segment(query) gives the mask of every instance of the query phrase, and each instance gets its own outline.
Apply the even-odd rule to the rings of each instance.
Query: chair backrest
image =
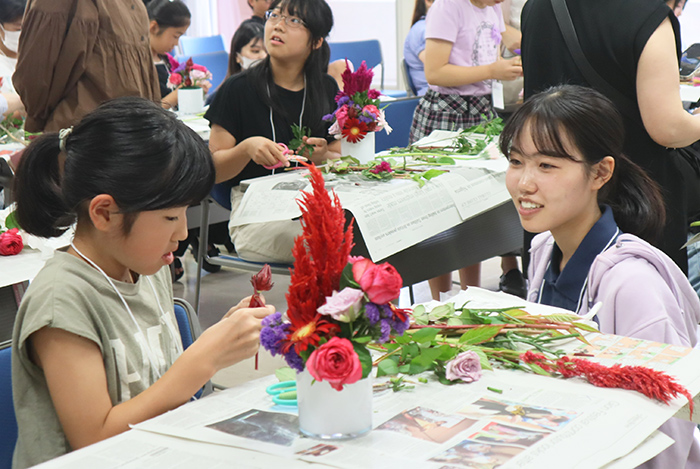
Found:
[[[186,349],[200,336],[202,332],[198,317],[194,309],[186,300],[179,298],[174,298],[174,312],[182,340],[183,349]],[[212,392],[213,388],[211,381],[209,381],[195,394],[194,398],[199,398]]]
[[[406,84],[406,90],[409,96],[417,96],[418,92],[416,87],[412,79],[408,65],[405,59],[401,60],[403,78]]]
[[[213,199],[220,205],[224,208],[230,211],[231,209],[231,192],[232,188],[230,182],[224,182],[222,183],[215,184],[210,194]]]
[[[184,36],[180,37],[179,43],[181,54],[189,56],[199,54],[216,52],[221,51],[226,51],[222,34],[217,36],[198,37]]]
[[[15,445],[17,438],[17,424],[14,409],[12,393],[11,368],[11,347],[0,349],[0,469],[10,469],[12,462],[12,458]]]
[[[384,130],[375,133],[375,151],[379,152],[394,147],[405,147],[408,145],[409,135],[415,109],[421,97],[410,97],[389,102],[387,107],[384,110],[387,122],[392,127],[393,131],[388,136]]]
[[[210,93],[214,92],[227,75],[229,55],[226,51],[197,54],[185,55],[176,56],[179,63],[185,61],[191,57],[194,63],[206,67],[212,74],[212,78],[211,80],[212,86],[209,92]]]
[[[356,70],[364,59],[368,68],[372,69],[382,64],[380,87],[384,89],[384,68],[381,47],[379,40],[369,40],[345,42],[337,42],[329,43],[331,51],[330,62],[347,58],[353,65]]]

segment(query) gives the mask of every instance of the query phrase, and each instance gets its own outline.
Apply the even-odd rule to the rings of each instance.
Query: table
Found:
[[[523,236],[519,218],[505,186],[506,159],[498,154],[496,158],[459,161],[457,166],[439,167],[450,172],[431,179],[422,188],[414,180],[368,181],[355,174],[340,176],[332,174],[327,176],[326,187],[334,189],[349,218],[355,217],[354,232],[355,247],[352,254],[371,258],[374,262],[389,261],[404,278],[404,285],[410,285],[493,257],[521,251]],[[257,223],[292,219],[301,215],[297,203],[299,191],[310,189],[304,170],[267,176],[241,182],[245,194],[240,206],[232,217],[235,224]],[[496,149],[493,144],[485,152],[490,155]]]
[[[444,386],[431,379],[425,384],[417,382],[414,390],[392,393],[389,389],[374,393],[373,431],[357,440],[322,442],[298,437],[293,417],[275,418],[268,413],[294,413],[294,409],[273,405],[263,388],[277,380],[273,377],[266,377],[217,393],[135,426],[133,430],[44,464],[44,468],[83,467],[170,468],[178,461],[183,467],[252,467],[299,467],[310,464],[344,468],[401,467],[405,469],[426,468],[455,467],[465,459],[453,458],[477,445],[481,453],[499,456],[503,468],[632,468],[666,448],[670,439],[655,430],[685,403],[677,399],[668,406],[658,404],[634,392],[617,389],[596,388],[580,380],[565,380],[512,371],[484,371],[483,377],[477,383]],[[597,360],[636,365],[637,358],[602,357],[608,347],[651,350],[660,359],[644,358],[673,374],[695,395],[700,391],[700,351],[600,334],[590,339],[594,347],[602,343]],[[474,307],[499,307],[520,305],[533,314],[560,310],[543,305],[535,305],[504,294],[470,288],[458,301],[472,300]],[[265,422],[282,422],[273,435],[257,430],[266,427]],[[320,444],[331,445],[331,452],[318,456],[312,451]],[[229,432],[212,429],[208,425],[224,421],[228,423]],[[547,414],[559,416],[557,420],[541,421],[533,416]],[[572,352],[582,346],[577,341],[562,346]],[[681,357],[673,364],[665,364],[669,355]],[[252,408],[257,417],[253,423],[246,423]],[[494,443],[494,433],[504,438]],[[246,425],[256,427],[254,433]],[[280,432],[286,439],[280,442]]]

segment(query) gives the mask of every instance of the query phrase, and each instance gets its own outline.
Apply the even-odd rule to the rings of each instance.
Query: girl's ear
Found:
[[[592,180],[594,189],[598,190],[604,186],[611,178],[613,174],[615,167],[615,159],[611,156],[605,156],[600,162],[596,163],[593,167],[593,178]]]
[[[88,208],[89,217],[93,225],[98,231],[107,232],[115,229],[121,229],[122,217],[120,213],[119,208],[112,196],[107,194],[101,194],[94,197],[90,202]]]
[[[155,36],[157,36],[159,33],[160,32],[160,28],[155,20],[151,20],[149,26],[149,33]]]
[[[313,43],[312,48],[314,50],[316,50],[320,48],[323,43],[324,39],[325,38],[319,38]]]

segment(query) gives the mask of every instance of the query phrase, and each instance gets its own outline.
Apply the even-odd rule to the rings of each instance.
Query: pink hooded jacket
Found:
[[[697,342],[697,326],[700,321],[700,299],[681,270],[662,252],[634,235],[621,234],[615,244],[597,256],[590,267],[585,298],[577,314],[584,315],[597,303],[601,301],[602,307],[596,315],[602,332],[694,348]],[[660,454],[640,467],[665,469],[700,467],[700,447],[693,437],[694,423],[673,418],[659,428],[677,442]],[[537,302],[540,287],[552,253],[554,240],[550,232],[546,232],[534,237],[531,246],[531,262],[529,268],[530,285],[527,300]]]

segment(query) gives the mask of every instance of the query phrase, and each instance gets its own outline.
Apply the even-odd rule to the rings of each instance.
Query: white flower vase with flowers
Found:
[[[203,86],[206,82],[212,78],[212,74],[204,67],[200,65],[194,64],[191,58],[181,64],[169,56],[172,70],[168,82],[169,88],[178,90],[178,109],[180,114],[185,115],[189,115],[196,114],[202,111],[204,107],[204,98],[205,90]]]

